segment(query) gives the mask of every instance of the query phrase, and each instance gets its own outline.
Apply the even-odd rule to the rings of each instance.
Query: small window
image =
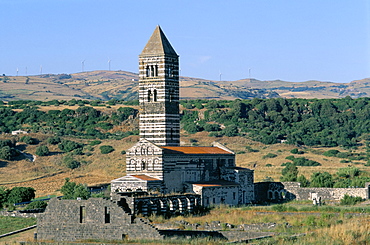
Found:
[[[86,215],[86,207],[84,206],[80,206],[80,223],[85,223]]]
[[[233,192],[233,197],[234,201],[236,198],[236,194],[237,193]]]
[[[155,89],[154,88],[153,97],[154,102],[157,102],[157,90]]]
[[[148,102],[152,101],[151,100],[151,90],[148,90],[147,99]]]
[[[105,207],[104,210],[105,223],[110,223],[110,211],[109,207]]]
[[[146,66],[146,77],[149,77],[150,75],[150,71],[149,66]]]

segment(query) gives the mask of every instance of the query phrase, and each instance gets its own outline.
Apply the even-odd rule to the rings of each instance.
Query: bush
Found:
[[[337,173],[338,176],[341,177],[348,178],[352,178],[356,176],[359,176],[360,172],[360,170],[358,168],[354,167],[347,167],[345,168],[340,168]]]
[[[63,158],[63,163],[67,168],[74,169],[75,169],[81,166],[80,162],[79,162],[72,157],[74,156],[68,155]]]
[[[333,157],[337,155],[337,154],[341,152],[337,150],[329,150],[325,152],[324,151],[323,155],[329,157]]]
[[[246,147],[247,152],[259,152],[259,150],[251,148],[250,146],[246,146],[245,149]]]
[[[269,153],[265,155],[261,158],[265,159],[268,158],[273,158],[277,157],[277,155],[272,153]]]
[[[42,145],[36,148],[36,155],[41,156],[47,156],[49,154],[49,150],[47,146],[46,145]]]
[[[114,151],[114,148],[112,146],[108,145],[102,145],[101,147],[100,145],[100,150],[102,154],[108,154]]]
[[[345,194],[343,198],[340,200],[340,204],[343,205],[354,205],[358,203],[363,201],[364,200],[360,197],[348,196],[350,195]]]
[[[88,144],[92,146],[98,145],[102,143],[103,142],[99,140],[95,140],[93,141],[92,141]]]
[[[38,140],[29,136],[24,136],[20,138],[20,141],[25,143],[28,144],[38,144]]]
[[[65,152],[69,152],[75,150],[73,149],[82,148],[83,145],[79,143],[73,141],[67,140],[62,140],[62,141],[58,146],[59,149]]]
[[[30,203],[26,206],[25,210],[40,209],[45,209],[47,207],[47,203],[45,201],[41,201],[37,200],[39,201],[34,201]]]
[[[54,145],[59,144],[61,141],[60,137],[56,137],[58,136],[54,137],[51,137],[47,139],[47,143]]]
[[[126,152],[127,151],[123,150],[121,152],[122,155],[126,154]]]
[[[296,149],[292,149],[290,152],[293,154],[304,154],[304,151],[300,151],[299,149],[295,148]]]
[[[287,209],[286,205],[282,204],[276,204],[278,205],[273,205],[272,208],[273,211],[279,212],[283,212],[287,211]]]
[[[220,131],[220,126],[217,124],[205,124],[204,126],[204,130],[208,132],[216,131]]]

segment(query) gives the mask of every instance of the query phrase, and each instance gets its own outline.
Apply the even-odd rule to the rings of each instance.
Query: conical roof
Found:
[[[159,25],[158,25],[144,48],[140,56],[145,56],[149,55],[149,56],[162,54],[173,55],[178,56],[176,52],[173,48],[163,32]]]

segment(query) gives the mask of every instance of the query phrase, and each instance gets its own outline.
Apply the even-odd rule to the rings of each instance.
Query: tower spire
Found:
[[[180,141],[180,128],[179,105],[179,67],[178,56],[172,46],[159,26],[157,26],[154,31],[139,57],[139,100],[141,109],[140,116],[140,137],[159,145],[179,146]]]

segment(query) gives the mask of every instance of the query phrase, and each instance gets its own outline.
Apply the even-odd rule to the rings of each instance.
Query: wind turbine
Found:
[[[109,71],[111,70],[111,61],[108,57],[108,61]]]
[[[84,59],[81,63],[82,67],[82,72],[84,72],[84,65],[85,61]]]
[[[19,71],[18,66],[16,70],[17,76],[18,76]]]
[[[42,65],[40,65],[40,75],[42,75]]]
[[[220,82],[222,79],[222,74],[220,70],[219,75]]]

